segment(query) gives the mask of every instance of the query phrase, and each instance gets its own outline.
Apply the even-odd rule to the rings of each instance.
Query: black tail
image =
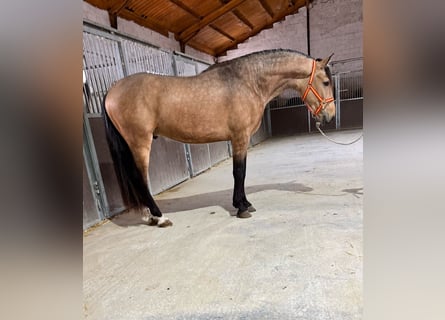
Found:
[[[149,207],[150,195],[148,187],[141,173],[137,167],[132,153],[128,145],[116,128],[109,117],[105,108],[105,103],[106,95],[104,96],[102,107],[103,107],[105,127],[107,140],[114,164],[116,173],[121,189],[124,200],[129,207],[135,207],[139,208],[143,206]]]

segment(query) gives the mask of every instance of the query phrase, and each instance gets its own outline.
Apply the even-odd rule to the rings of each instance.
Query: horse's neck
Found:
[[[289,88],[299,89],[301,85],[301,80],[309,77],[311,72],[312,59],[302,56],[293,56],[285,56],[264,61],[260,67],[255,68],[256,74],[255,73],[257,88],[257,94],[261,96],[265,104],[269,101],[280,94],[285,90]]]

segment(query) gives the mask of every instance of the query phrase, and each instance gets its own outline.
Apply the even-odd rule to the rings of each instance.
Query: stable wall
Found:
[[[334,67],[334,72],[342,72],[362,69],[363,43],[362,44],[363,30],[362,0],[315,0],[310,6],[309,13],[310,45],[311,57],[325,57],[334,53],[331,63]],[[219,62],[228,60],[257,51],[280,48],[291,49],[308,53],[307,36],[307,13],[306,8],[301,8],[298,13],[286,17],[284,21],[275,23],[271,29],[266,29],[238,45],[237,49],[228,51],[226,55],[218,58]]]
[[[117,30],[123,32],[132,36],[150,43],[161,48],[180,52],[180,43],[174,39],[174,35],[170,34],[168,38],[156,32],[141,26],[131,21],[117,17]],[[108,12],[105,10],[100,9],[82,0],[83,10],[83,19],[103,26],[110,27]],[[214,57],[196,50],[186,45],[185,50],[185,54],[186,54],[205,61],[211,64],[214,64]]]

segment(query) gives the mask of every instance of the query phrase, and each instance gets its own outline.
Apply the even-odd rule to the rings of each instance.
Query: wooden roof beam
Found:
[[[110,9],[109,7],[108,11],[114,14],[118,14],[120,10],[121,10],[131,1],[129,0],[114,0],[116,1],[112,1],[111,4]]]
[[[112,1],[110,6],[108,10],[108,12],[110,24],[111,27],[117,29],[117,15],[118,17],[120,11],[127,5],[130,0],[115,0],[117,1]]]
[[[202,19],[203,17],[191,9],[180,0],[168,0],[173,3],[191,15],[198,19]],[[236,40],[231,36],[219,28],[211,24],[208,26],[210,27],[217,32],[221,34],[227,38],[232,42]],[[186,43],[182,41],[180,41],[181,49],[182,52],[184,52]],[[214,55],[214,51],[212,51],[213,53]]]
[[[247,26],[250,30],[251,31],[255,28],[254,26],[238,9],[234,9],[232,12],[241,22]]]
[[[138,24],[142,26],[146,27],[159,33],[167,37],[168,37],[168,30],[164,27],[160,25],[155,21],[151,20],[150,17],[143,17],[131,11],[127,10],[123,10],[122,12],[121,10],[120,16],[127,19],[135,21]]]
[[[267,2],[266,0],[258,0],[261,5],[263,8],[268,14],[271,18],[274,18],[275,13],[274,12]]]
[[[189,44],[187,45],[197,50],[208,54],[212,56],[213,57],[215,57],[215,53],[216,54],[214,50],[208,47],[201,44],[193,43],[194,44]],[[185,50],[185,46],[184,44],[184,48]]]
[[[196,18],[200,19],[204,18],[198,14],[198,13],[194,11],[185,4],[180,0],[168,0],[180,8]]]
[[[216,52],[216,56],[219,56],[223,54],[228,50],[236,48],[238,44],[243,42],[249,38],[256,35],[257,34],[263,30],[269,28],[273,27],[273,24],[289,15],[297,13],[299,9],[305,5],[305,0],[297,0],[295,5],[288,7],[288,9],[282,12],[270,23],[257,28],[251,33],[243,37],[238,39],[229,47],[223,50]]]
[[[221,34],[227,38],[231,41],[233,42],[237,40],[230,35],[221,29],[213,25],[210,25],[211,28],[217,32]]]
[[[223,6],[213,11],[207,15],[203,18],[197,23],[189,27],[182,32],[177,37],[179,41],[186,43],[200,30],[207,26],[220,17],[226,13],[232,10],[246,0],[232,0]]]

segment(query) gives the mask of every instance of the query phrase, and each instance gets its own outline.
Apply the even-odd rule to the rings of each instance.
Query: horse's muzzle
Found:
[[[336,116],[324,115],[323,116],[324,123],[330,123],[335,117]]]
[[[335,117],[336,116],[332,116],[324,114],[320,114],[319,116],[315,117],[316,122],[320,123],[320,125],[329,124]]]

